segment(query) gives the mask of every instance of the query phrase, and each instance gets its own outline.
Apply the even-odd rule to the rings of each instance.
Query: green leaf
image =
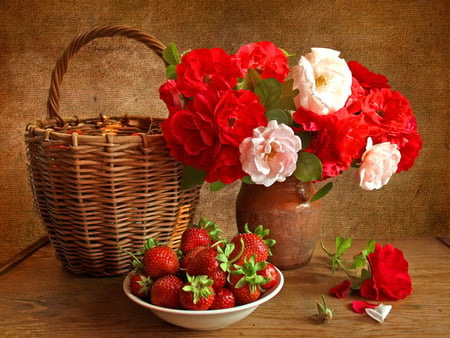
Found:
[[[218,191],[227,186],[228,185],[220,181],[215,181],[217,182],[210,183],[210,191]]]
[[[256,70],[252,69],[248,69],[248,70],[242,82],[242,84],[240,88],[243,89],[254,91],[257,85],[262,79],[258,72]]]
[[[317,201],[327,195],[331,190],[333,186],[333,182],[329,182],[326,184],[320,189],[315,193],[311,199],[311,202]]]
[[[170,42],[163,52],[163,59],[170,65],[178,65],[180,62],[180,55],[176,46],[173,42]]]
[[[298,158],[297,163],[297,167],[294,173],[295,177],[299,180],[303,182],[315,181],[321,179],[322,173],[322,165],[320,159],[315,155],[311,153],[307,152],[300,152]]]
[[[176,80],[177,78],[176,66],[174,65],[168,65],[166,69],[166,78],[170,80],[171,79]]]
[[[241,180],[243,183],[250,184],[255,184],[252,180],[250,176],[246,175],[248,176],[244,176]]]
[[[302,144],[302,150],[307,149],[309,146],[311,142],[312,137],[311,134],[305,131],[299,131],[295,133],[295,134],[301,138]]]
[[[195,167],[185,165],[183,169],[182,185],[182,189],[189,189],[201,184],[203,184],[204,180],[205,180],[206,174],[205,172],[199,169],[193,168]]]
[[[296,110],[295,104],[293,98],[298,95],[298,90],[293,90],[293,79],[291,79],[281,83],[282,91],[281,97],[279,102],[277,103],[276,108],[290,110]]]
[[[281,99],[282,89],[281,85],[276,79],[272,78],[268,78],[262,80],[258,82],[255,88],[255,92],[259,98],[261,103],[265,106],[266,110],[273,108]]]
[[[367,253],[368,254],[373,253],[375,251],[375,247],[376,241],[374,240],[370,240],[366,243],[366,247],[365,250]]]
[[[279,123],[283,123],[287,125],[291,125],[293,121],[292,117],[291,112],[280,109],[273,109],[266,111],[265,115],[269,121],[271,120],[275,120]]]
[[[352,240],[351,236],[350,238],[349,238],[345,240],[342,238],[339,242],[339,246],[337,242],[336,251],[336,255],[339,257],[343,255],[351,246]]]

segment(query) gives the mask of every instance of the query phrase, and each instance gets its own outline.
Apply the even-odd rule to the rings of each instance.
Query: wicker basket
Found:
[[[59,88],[70,59],[82,46],[99,37],[124,36],[143,43],[161,57],[164,47],[160,41],[142,31],[123,26],[108,26],[94,29],[74,39],[66,49],[54,68],[49,91],[47,120],[28,124],[25,137],[31,185],[35,202],[46,227],[50,241],[56,251],[56,256],[68,270],[78,274],[85,273],[96,277],[117,275],[129,272],[131,259],[122,249],[132,252],[140,251],[145,240],[151,236],[162,242],[168,242],[171,247],[177,247],[183,231],[191,221],[198,203],[201,186],[188,190],[181,189],[183,166],[171,158],[159,127],[161,119],[146,117],[127,116],[106,118],[102,116],[83,120],[76,119],[64,120],[59,114]]]

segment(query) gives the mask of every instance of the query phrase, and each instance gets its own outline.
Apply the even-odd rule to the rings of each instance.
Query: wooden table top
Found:
[[[236,336],[259,337],[287,336],[308,337],[362,337],[371,336],[376,337],[397,336],[414,337],[421,336],[450,337],[450,277],[449,272],[450,248],[436,238],[417,238],[386,241],[377,241],[383,244],[392,243],[403,252],[410,265],[410,273],[413,283],[414,293],[404,300],[383,302],[394,306],[384,323],[378,323],[366,315],[355,314],[349,307],[352,301],[360,298],[352,295],[339,299],[327,296],[329,307],[334,310],[334,318],[330,323],[320,324],[310,317],[315,313],[315,302],[335,284],[343,280],[343,276],[333,277],[326,262],[326,255],[317,247],[313,258],[308,266],[296,270],[284,271],[285,285],[282,291],[272,300],[256,309],[251,315],[232,326],[214,331],[193,331],[169,325],[156,317],[149,311],[130,301],[122,291],[122,277],[98,278],[74,275],[65,270],[55,258],[53,248],[48,244],[21,263],[0,276],[0,337],[176,337],[232,337]],[[364,241],[354,240],[352,255],[364,247]],[[328,248],[333,248],[333,241],[324,241]]]

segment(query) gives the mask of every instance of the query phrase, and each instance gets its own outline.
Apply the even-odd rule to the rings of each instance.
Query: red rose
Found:
[[[247,137],[252,136],[254,127],[263,126],[267,126],[267,119],[265,115],[265,108],[260,102],[258,97],[254,92],[245,90],[233,91],[224,92],[219,101],[215,109],[215,121],[217,125],[221,144],[229,144],[238,148],[240,143]]]
[[[299,124],[301,131],[314,131],[309,146],[305,151],[313,153],[319,157],[322,163],[322,179],[336,176],[348,169],[354,160],[360,157],[365,148],[368,132],[367,125],[361,115],[349,114],[345,107],[333,114],[327,115],[318,115],[313,112],[300,109],[293,114],[294,121]]]
[[[220,147],[216,153],[214,158],[214,162],[211,167],[206,176],[205,180],[210,183],[218,181],[221,181],[222,183],[229,184],[237,180],[242,178],[247,175],[242,169],[242,166],[239,159],[239,148],[232,146],[225,145]]]
[[[191,97],[200,92],[207,90],[228,90],[234,87],[237,83],[237,78],[242,77],[241,71],[236,60],[229,55],[222,49],[218,48],[208,49],[203,49],[194,50],[184,55],[180,63],[177,67],[177,82],[180,92],[187,97]]]
[[[406,130],[413,116],[413,112],[408,100],[401,93],[385,88],[371,90],[362,103],[362,112],[365,116],[368,123],[371,124],[371,135],[375,136],[379,133],[382,133],[389,129],[400,130]]]
[[[422,146],[422,140],[417,129],[417,123],[408,100],[398,92],[385,89],[375,89],[370,92],[365,99],[362,106],[362,112],[368,125],[370,134],[375,144],[385,142],[389,142],[397,145],[402,156],[398,166],[397,172],[410,169],[413,165],[417,157]]]
[[[217,150],[217,137],[213,119],[213,112],[217,99],[217,95],[213,92],[205,92],[195,96],[189,103],[186,109],[181,110],[174,113],[161,124],[163,135],[170,150],[172,156],[178,161],[204,171],[208,171],[212,164],[214,155]]]
[[[169,80],[159,88],[160,98],[165,104],[169,111],[169,113],[173,113],[183,108],[184,104],[181,92],[178,89],[175,80]]]
[[[349,280],[345,280],[342,283],[337,285],[329,290],[330,294],[331,294],[338,298],[343,298],[348,291],[349,291],[351,287],[351,283]]]
[[[352,73],[353,77],[357,79],[361,86],[368,89],[373,88],[390,88],[390,85],[388,84],[388,80],[385,76],[381,74],[377,74],[372,72],[365,67],[359,63],[355,61],[348,61],[348,65]]]
[[[274,78],[283,83],[289,73],[289,67],[285,53],[277,47],[272,42],[266,41],[253,43],[240,47],[235,56],[240,60],[242,69],[246,71],[249,69],[255,69],[263,79],[270,78]]]
[[[364,280],[360,289],[360,293],[363,297],[375,300],[402,299],[411,294],[412,290],[412,286],[411,279],[408,272],[408,263],[404,257],[402,251],[389,244],[383,247],[378,242],[375,247],[375,251],[367,256],[371,273],[371,278]]]

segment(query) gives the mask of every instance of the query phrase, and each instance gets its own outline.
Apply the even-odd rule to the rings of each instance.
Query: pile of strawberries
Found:
[[[267,262],[271,247],[276,243],[273,239],[265,239],[269,232],[259,225],[252,233],[246,227],[246,232],[236,235],[229,241],[220,237],[222,232],[216,224],[202,217],[198,224],[191,224],[182,235],[180,246],[178,250],[174,250],[165,245],[161,245],[151,238],[145,243],[143,251],[135,254],[130,254],[133,258],[134,271],[130,275],[130,290],[136,296],[152,304],[163,307],[179,309],[196,310],[223,309],[252,302],[260,298],[261,294],[278,283],[278,275],[274,266]]]

